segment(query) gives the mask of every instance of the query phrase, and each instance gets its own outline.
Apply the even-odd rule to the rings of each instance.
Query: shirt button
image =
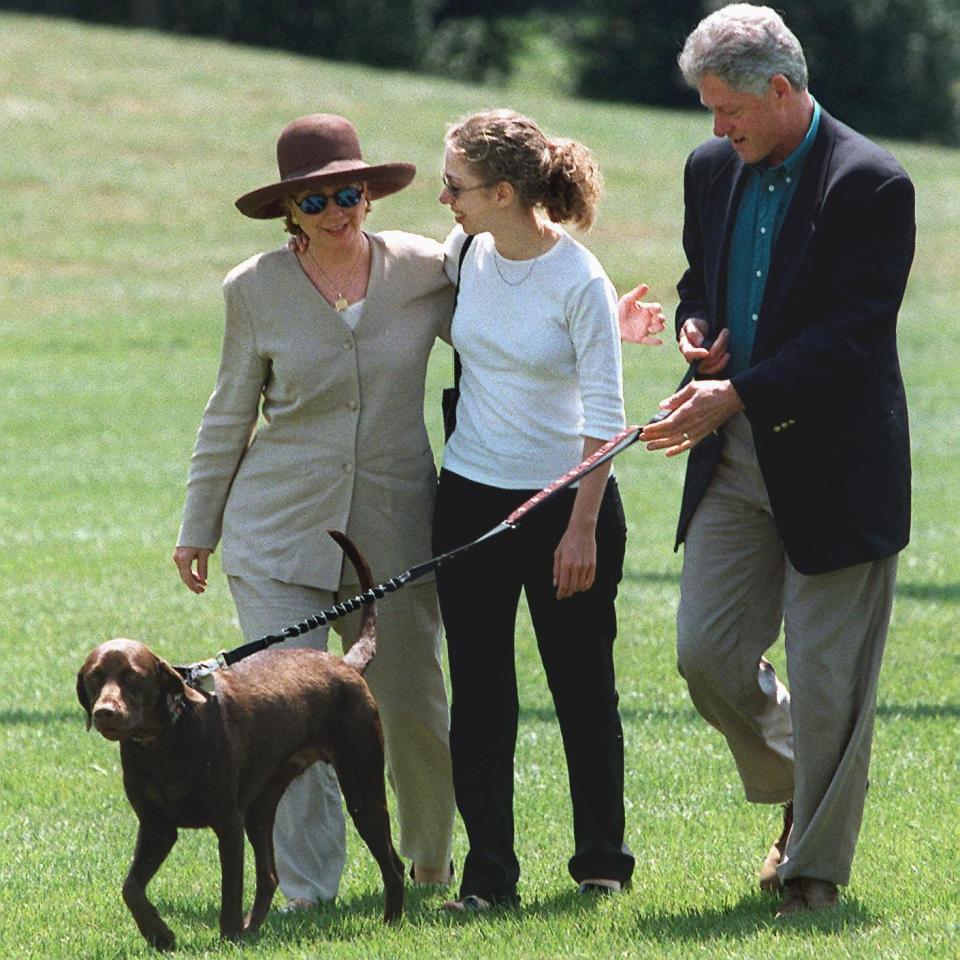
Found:
[[[753,312],[752,317],[752,321],[757,323],[758,319],[758,314]]]
[[[357,410],[359,405],[357,400],[351,399],[347,405],[349,410],[353,411]]]
[[[786,177],[786,182],[789,183],[793,182],[792,181],[792,178],[789,176]]]
[[[761,225],[760,232],[761,234],[765,234],[766,232],[766,227],[762,226]]]
[[[345,473],[350,473],[353,469],[352,463],[346,462],[343,465],[343,469]]]
[[[353,341],[348,339],[343,341],[343,349],[348,351],[353,349]]]
[[[774,192],[775,188],[776,187],[772,184],[768,186],[768,191],[770,192]]]
[[[756,271],[756,275],[759,279],[762,275],[762,271],[758,270]]]

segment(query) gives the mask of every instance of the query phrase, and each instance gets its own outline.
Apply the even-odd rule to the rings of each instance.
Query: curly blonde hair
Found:
[[[572,222],[585,231],[593,224],[602,189],[602,180],[599,168],[591,153],[583,144],[570,139],[548,138],[533,119],[510,110],[498,109],[481,112],[459,120],[448,127],[445,139],[447,144],[463,156],[485,181],[491,183],[506,181],[514,187],[522,203],[530,207],[542,206],[552,222]]]

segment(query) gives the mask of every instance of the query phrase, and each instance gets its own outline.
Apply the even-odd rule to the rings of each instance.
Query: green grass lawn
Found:
[[[3,14],[0,18],[0,638],[0,958],[114,958],[150,955],[119,898],[136,828],[121,787],[117,748],[86,732],[73,689],[76,670],[93,645],[116,634],[137,637],[174,662],[201,659],[240,641],[229,596],[216,567],[209,593],[198,599],[180,585],[170,561],[194,432],[215,376],[221,330],[220,279],[234,263],[282,241],[278,225],[244,220],[231,205],[237,195],[273,179],[275,136],[286,121],[310,111],[340,112],[356,121],[369,161],[413,160],[422,171],[410,190],[376,204],[369,225],[445,236],[451,218],[437,202],[444,123],[481,107],[505,104],[529,112],[550,130],[580,138],[596,150],[608,185],[599,223],[587,239],[620,289],[645,278],[670,312],[680,271],[681,173],[685,154],[711,132],[708,117],[509,93],[188,39],[117,31]],[[406,920],[394,930],[382,928],[379,883],[372,860],[354,835],[339,903],[301,918],[272,914],[259,941],[241,948],[219,945],[216,929],[219,880],[213,833],[188,830],[150,888],[186,955],[303,958],[857,957],[952,958],[960,953],[957,884],[960,836],[956,823],[960,752],[960,509],[960,367],[953,338],[960,243],[960,152],[896,143],[918,187],[919,249],[901,321],[902,356],[911,401],[915,475],[914,541],[905,552],[881,688],[871,787],[853,882],[838,912],[784,928],[772,924],[772,905],[755,891],[755,873],[777,826],[777,811],[744,803],[722,739],[696,716],[674,667],[673,628],[679,561],[671,548],[683,465],[633,449],[617,462],[631,530],[619,612],[618,669],[627,747],[628,840],[639,861],[633,888],[626,896],[583,904],[564,868],[571,842],[565,770],[550,702],[527,623],[518,638],[523,711],[517,762],[518,834],[524,908],[516,914],[460,924],[437,912],[438,895],[410,892]],[[626,348],[628,416],[645,420],[683,371],[675,349]],[[431,366],[428,411],[432,437],[439,438],[439,389],[449,380],[450,351],[439,349]]]

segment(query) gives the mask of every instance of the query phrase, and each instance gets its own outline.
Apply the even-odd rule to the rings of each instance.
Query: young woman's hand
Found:
[[[626,342],[638,343],[646,345],[661,345],[663,340],[653,335],[665,330],[665,318],[661,305],[653,302],[645,302],[641,299],[650,291],[648,285],[642,282],[618,300],[618,317],[621,339]]]

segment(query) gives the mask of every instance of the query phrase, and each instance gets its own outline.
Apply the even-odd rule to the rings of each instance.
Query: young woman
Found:
[[[447,130],[441,202],[450,207],[458,226],[447,240],[447,267],[453,280],[466,236],[474,237],[462,263],[451,338],[463,361],[456,428],[446,446],[434,518],[435,554],[477,537],[624,427],[616,293],[596,258],[557,224],[569,221],[584,229],[591,224],[600,193],[600,173],[587,149],[574,141],[549,139],[530,118],[499,110],[473,115]],[[496,538],[438,570],[437,583],[448,646],[452,694],[451,743],[456,801],[470,840],[458,898],[444,904],[452,911],[476,911],[519,902],[513,823],[513,763],[518,717],[514,648],[515,619],[521,591],[525,593],[563,738],[573,806],[574,852],[568,867],[581,893],[618,891],[630,879],[635,861],[624,843],[623,742],[614,675],[615,600],[624,554],[627,528],[615,479],[602,467],[534,514],[513,534]]]

